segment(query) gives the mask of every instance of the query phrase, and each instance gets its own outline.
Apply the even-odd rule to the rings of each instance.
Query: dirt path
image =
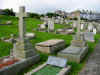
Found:
[[[81,71],[79,75],[100,75],[100,44],[99,42],[96,46],[94,53],[90,56],[86,64],[85,68]]]

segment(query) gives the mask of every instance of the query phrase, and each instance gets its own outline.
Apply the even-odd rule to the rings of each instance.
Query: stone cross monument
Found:
[[[80,40],[80,31],[81,27],[80,22],[80,12],[77,12],[77,17],[78,21],[77,30],[77,39]]]
[[[24,17],[27,17],[27,13],[25,13],[25,7],[23,6],[19,8],[19,13],[16,14],[16,15],[19,19],[19,27],[18,25],[19,29],[19,40],[22,41],[23,41],[23,40],[25,36],[26,29],[25,26]]]
[[[18,59],[26,59],[30,57],[32,57],[36,55],[37,55],[33,47],[28,38],[25,37],[26,30],[24,29],[26,29],[25,26],[24,17],[28,16],[27,15],[25,12],[25,7],[23,6],[19,8],[19,13],[17,15],[19,19],[19,26],[18,24],[19,30],[19,39],[16,43],[16,46],[13,47],[13,56]]]
[[[79,11],[76,13],[78,21],[77,28],[77,32],[74,38],[74,40],[72,40],[71,45],[76,46],[85,46],[86,44],[86,42],[84,40],[84,34],[81,34],[81,30],[80,19],[80,12]]]

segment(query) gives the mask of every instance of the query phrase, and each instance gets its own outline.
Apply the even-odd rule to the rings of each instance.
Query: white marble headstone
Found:
[[[90,33],[93,29],[93,27],[91,23],[88,25],[88,29]]]
[[[67,61],[67,59],[61,58],[59,57],[49,56],[47,63],[47,64],[60,67],[66,67]]]
[[[93,33],[96,34],[96,28],[93,28]]]
[[[81,24],[81,30],[85,29],[84,28],[84,24]]]
[[[48,23],[48,31],[54,31],[54,22],[51,20],[49,20]]]
[[[45,27],[46,29],[45,24],[41,24],[40,27],[40,29],[45,29]]]

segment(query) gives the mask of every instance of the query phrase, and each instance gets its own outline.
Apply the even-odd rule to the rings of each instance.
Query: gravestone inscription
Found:
[[[49,56],[47,63],[47,64],[60,67],[66,67],[67,61],[67,59],[61,58],[59,57]]]

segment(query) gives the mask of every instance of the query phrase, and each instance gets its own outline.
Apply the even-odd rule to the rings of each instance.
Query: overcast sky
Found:
[[[79,9],[83,9],[87,10],[87,9],[100,12],[100,0],[0,0],[0,9],[11,8],[13,8],[15,12],[16,10],[18,13],[18,7],[20,6],[24,6],[22,5],[26,6],[27,11],[29,12],[29,11],[33,12],[44,13],[52,11],[56,11],[54,10],[59,9],[64,10],[69,12],[70,11],[76,10]]]

